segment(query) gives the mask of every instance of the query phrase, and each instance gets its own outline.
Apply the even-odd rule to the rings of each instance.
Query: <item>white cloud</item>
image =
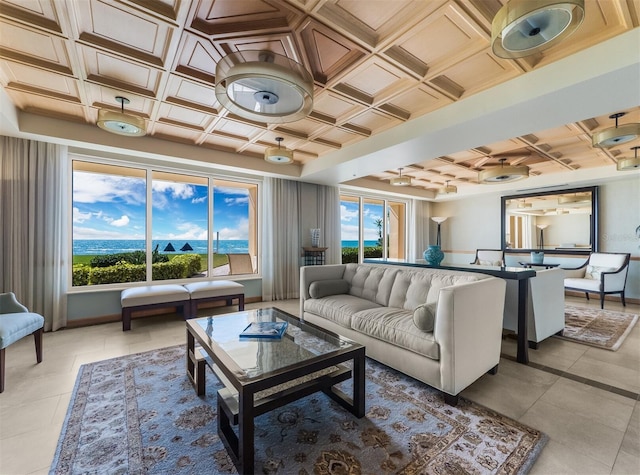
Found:
[[[219,231],[219,240],[248,240],[249,232],[249,223],[247,219],[239,219],[237,228],[224,228]],[[215,240],[215,232],[213,237]]]
[[[98,229],[73,226],[73,239],[89,239],[108,240],[112,239],[119,240],[146,239],[144,234],[133,234],[128,230],[125,232]]]
[[[341,220],[344,221],[351,221],[358,218],[358,209],[350,210],[344,205],[341,205],[340,208],[341,216]]]
[[[145,203],[145,184],[142,178],[116,176],[75,171],[73,174],[73,201],[80,203],[98,203],[123,201],[128,204],[139,205]]]
[[[88,220],[92,218],[92,213],[90,212],[83,213],[77,207],[73,207],[73,222],[76,223],[83,223]]]
[[[230,205],[230,206],[240,204],[244,204],[248,203],[250,197],[246,196],[245,197],[229,198],[225,198],[224,200],[225,204]]]
[[[118,219],[112,220],[109,222],[112,226],[119,227],[123,227],[129,224],[130,220],[128,216],[124,215]]]
[[[195,240],[207,240],[207,230],[194,223],[184,222],[186,223],[181,223],[175,226],[181,232],[177,233],[170,233],[166,235],[154,237],[154,239],[174,239]]]
[[[181,183],[177,183],[162,181],[154,180],[152,183],[152,190],[156,192],[163,193],[170,192],[172,198],[177,199],[187,199],[193,197],[194,193],[194,188],[192,185]]]
[[[214,190],[216,194],[217,193],[221,193],[226,195],[247,196],[249,195],[249,190],[246,188],[235,187],[215,186]]]
[[[191,201],[191,203],[195,204],[198,203],[202,203],[206,201],[207,200],[207,196],[202,196],[204,197],[194,198]]]

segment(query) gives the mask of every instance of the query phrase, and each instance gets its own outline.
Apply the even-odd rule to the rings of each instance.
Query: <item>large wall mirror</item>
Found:
[[[502,223],[502,249],[506,252],[518,252],[543,251],[550,254],[587,254],[598,250],[598,205],[597,186],[564,190],[507,196],[501,198]]]

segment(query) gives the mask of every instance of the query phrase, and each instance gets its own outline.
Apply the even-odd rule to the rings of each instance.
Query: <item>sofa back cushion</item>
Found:
[[[388,306],[413,310],[420,305],[437,302],[440,289],[446,287],[466,282],[471,282],[484,279],[490,276],[482,274],[476,274],[457,272],[453,271],[442,273],[432,270],[404,270],[397,274],[394,281],[389,300]]]
[[[347,264],[345,270],[343,278],[350,284],[349,294],[377,303],[383,306],[388,306],[392,286],[399,269],[372,265]]]
[[[619,269],[624,263],[626,259],[626,254],[600,253],[591,253],[588,264],[594,267]]]

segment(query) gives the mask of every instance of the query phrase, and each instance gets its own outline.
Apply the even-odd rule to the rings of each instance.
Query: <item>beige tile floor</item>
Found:
[[[548,433],[550,439],[532,470],[532,474],[640,474],[640,402],[503,358],[497,376],[485,375],[463,392],[463,396]],[[122,332],[120,322],[44,334],[44,361],[36,366],[32,338],[26,338],[7,348],[6,391],[0,395],[0,475],[8,475],[48,473],[79,367],[85,363],[182,343],[185,339],[184,323],[174,316],[161,316],[135,320],[130,332]],[[566,371],[640,394],[640,324],[637,324],[619,351],[611,352],[553,338],[543,342],[538,350],[530,352],[531,361]],[[297,300],[275,302],[276,306],[297,315],[299,309]],[[628,305],[625,310],[620,304],[607,302],[605,308],[639,314],[639,305]],[[502,353],[515,355],[515,341],[505,338]],[[566,302],[577,305],[599,306],[597,302],[569,297]],[[272,304],[265,303],[247,305],[251,309]]]

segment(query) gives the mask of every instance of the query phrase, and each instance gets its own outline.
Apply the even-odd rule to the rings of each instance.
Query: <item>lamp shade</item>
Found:
[[[118,95],[116,99],[121,105],[121,112],[99,109],[98,116],[97,125],[102,129],[115,134],[126,136],[144,136],[146,132],[145,120],[140,117],[127,114],[124,113],[124,105],[130,102],[128,99]]]
[[[410,186],[412,182],[411,177],[405,175],[404,177],[402,174],[402,168],[399,168],[399,176],[391,178],[389,183],[393,186]]]
[[[293,162],[293,152],[281,146],[281,142],[283,141],[283,137],[276,137],[276,141],[278,142],[278,147],[270,147],[266,149],[264,157],[265,161],[272,163],[279,164],[289,164]]]
[[[577,29],[581,24],[584,18],[584,0],[509,0],[498,12],[492,21],[492,49],[495,55],[502,58],[518,58],[537,53],[558,43]]]
[[[445,184],[439,191],[440,194],[453,194],[457,193],[457,187],[449,184],[450,180],[447,180]]]
[[[479,182],[484,183],[499,183],[516,181],[525,178],[529,177],[529,167],[525,166],[516,166],[504,165],[505,159],[500,159],[501,164],[500,166],[488,168],[479,172]]]
[[[615,126],[598,132],[594,133],[592,137],[592,145],[595,147],[607,148],[611,147],[632,141],[640,137],[640,123],[632,123],[620,126],[618,126],[618,119],[627,113],[619,112],[609,116],[610,119],[615,119]]]
[[[291,122],[304,118],[311,112],[313,104],[313,79],[307,70],[299,63],[287,57],[267,51],[238,51],[224,57],[216,64],[216,80],[215,91],[216,97],[223,107],[232,113],[249,120],[270,123],[284,123]]]
[[[640,157],[638,157],[637,153],[640,146],[630,148],[635,151],[634,157],[626,158],[622,158],[618,160],[617,165],[617,171],[631,171],[640,169]]]

